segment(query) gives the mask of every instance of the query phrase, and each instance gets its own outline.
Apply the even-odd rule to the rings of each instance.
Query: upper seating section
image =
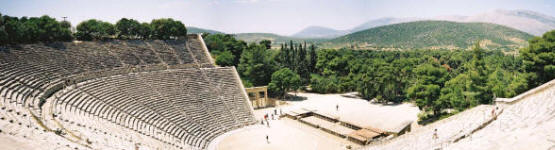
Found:
[[[1,81],[0,90],[8,90],[7,83],[15,84],[30,89],[32,94],[28,94],[33,100],[27,106],[35,107],[38,105],[37,96],[44,94],[48,97],[52,92],[60,88],[60,84],[65,82],[74,83],[90,79],[118,74],[123,74],[140,70],[145,70],[149,71],[158,70],[162,70],[170,68],[189,68],[214,67],[209,54],[205,48],[201,35],[188,35],[186,40],[170,40],[166,41],[158,40],[115,40],[95,42],[70,42],[43,44],[27,44],[21,45],[0,47],[0,83]],[[49,91],[54,86],[59,86],[53,90]]]

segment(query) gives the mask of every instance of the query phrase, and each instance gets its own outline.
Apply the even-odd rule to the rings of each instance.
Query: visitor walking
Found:
[[[433,137],[431,137],[435,140],[438,139],[437,129],[438,128],[434,129]]]
[[[269,141],[269,137],[270,136],[266,135],[266,139],[268,144],[271,143]]]
[[[438,137],[437,131],[437,127],[436,129],[435,127],[432,137],[433,141],[432,139],[432,145],[431,146],[432,148],[436,145]]]

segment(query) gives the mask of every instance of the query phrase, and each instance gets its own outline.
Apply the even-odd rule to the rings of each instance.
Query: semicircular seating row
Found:
[[[145,41],[135,40],[119,40],[100,42],[63,43],[45,44],[30,44],[4,47],[0,47],[0,104],[3,110],[7,110],[1,115],[23,114],[36,116],[45,121],[45,103],[52,106],[55,119],[60,121],[65,128],[86,139],[90,145],[107,145],[121,149],[132,149],[131,146],[151,144],[141,139],[156,139],[152,147],[166,149],[204,149],[212,139],[228,131],[255,123],[255,119],[234,68],[224,67],[216,67],[212,62],[200,35],[188,35],[186,40],[149,40]],[[36,128],[40,127],[31,118],[19,123]],[[111,145],[106,139],[120,140],[119,145]],[[128,136],[132,133],[138,136]]]

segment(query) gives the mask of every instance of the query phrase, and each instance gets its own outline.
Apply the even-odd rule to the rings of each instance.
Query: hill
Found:
[[[529,34],[512,28],[499,25],[484,23],[462,23],[443,21],[417,21],[415,22],[403,23],[377,27],[350,34],[321,43],[325,47],[338,47],[353,46],[357,48],[372,49],[416,49],[420,48],[433,49],[468,49],[477,41],[481,41],[482,47],[489,49],[513,49],[523,47],[527,45],[527,40],[533,36]]]
[[[357,26],[350,30],[352,32],[356,32],[372,28],[380,26],[395,24],[399,23],[410,22],[412,21],[423,20],[419,18],[402,18],[384,17],[386,18],[382,18],[368,21],[358,26]]]
[[[263,40],[268,40],[272,41],[272,45],[274,46],[278,46],[283,43],[288,42],[291,40],[296,41],[316,42],[324,41],[326,39],[316,38],[301,38],[285,36],[275,34],[271,33],[238,33],[240,34],[235,34],[237,39],[238,39],[248,42],[246,43],[259,42]]]
[[[214,30],[201,28],[195,27],[188,26],[190,27],[187,27],[187,32],[190,34],[203,33],[218,34],[226,34],[223,32],[218,31]]]
[[[333,38],[347,34],[350,31],[341,30],[337,30],[330,28],[318,26],[310,26],[292,35],[292,37],[305,38]]]
[[[495,10],[468,16],[463,15],[443,16],[439,16],[428,18],[398,18],[388,17],[371,20],[368,21],[351,29],[350,32],[356,32],[380,26],[409,22],[415,21],[432,20],[444,21],[463,22],[469,23],[470,22],[477,22],[490,23],[502,25],[517,29],[537,36],[541,35],[546,32],[555,29],[555,17],[551,16],[528,10]]]
[[[527,10],[496,10],[471,16],[445,16],[432,18],[432,20],[441,20],[461,22],[480,22],[491,23],[508,26],[534,35],[541,35],[546,32],[555,29],[555,17],[550,16],[536,12]]]

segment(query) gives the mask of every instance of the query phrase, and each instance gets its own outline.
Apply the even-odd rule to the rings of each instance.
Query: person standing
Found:
[[[438,128],[434,129],[433,137],[431,137],[435,140],[438,139],[437,129]]]
[[[434,147],[437,143],[438,136],[437,132],[437,128],[435,128],[433,132],[432,138],[431,147]]]

